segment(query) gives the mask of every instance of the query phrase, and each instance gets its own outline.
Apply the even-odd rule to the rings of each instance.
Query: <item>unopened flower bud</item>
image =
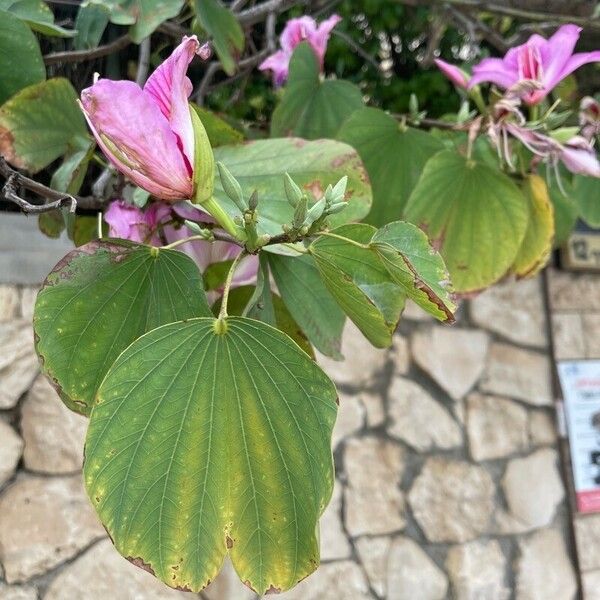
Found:
[[[347,202],[343,201],[345,202],[340,202],[332,204],[327,210],[327,214],[335,214],[340,212],[346,208],[347,206]]]
[[[244,212],[248,207],[244,199],[242,190],[239,183],[223,163],[216,162],[219,173],[222,186],[226,194],[236,205],[240,211]]]
[[[299,229],[303,224],[306,218],[307,214],[307,200],[306,196],[302,196],[296,207],[293,219],[292,224],[295,229]]]
[[[293,180],[287,172],[286,172],[284,176],[284,185],[285,191],[288,201],[292,207],[296,208],[298,204],[304,195],[301,190],[298,186]]]
[[[326,202],[325,198],[322,198],[317,202],[308,210],[307,219],[306,219],[309,224],[311,224],[318,220],[323,214],[326,207]]]
[[[248,204],[249,210],[254,211],[257,209],[259,199],[257,190],[254,190],[249,199]]]

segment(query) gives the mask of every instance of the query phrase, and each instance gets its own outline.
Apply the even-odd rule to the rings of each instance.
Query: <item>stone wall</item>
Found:
[[[580,275],[556,271],[549,271],[549,293],[555,351],[557,359],[571,359],[600,358],[600,276]],[[575,535],[584,600],[600,600],[600,514],[594,515],[577,515],[574,521]]]
[[[339,386],[340,408],[334,435],[334,455],[338,474],[333,499],[321,522],[322,564],[318,572],[281,597],[287,600],[440,600],[446,598],[462,600],[567,600],[576,597],[578,586],[574,565],[570,520],[559,463],[555,428],[548,337],[540,279],[498,286],[462,306],[457,325],[450,327],[438,325],[410,306],[390,351],[373,350],[352,325],[346,328],[343,347],[345,363],[320,360]],[[48,384],[37,373],[30,328],[33,289],[0,286],[0,565],[0,600],[117,600],[185,598],[194,595],[169,590],[116,554],[85,498],[79,474],[85,421],[64,408]],[[578,542],[584,549],[582,565],[589,600],[600,586],[600,552],[587,549],[600,547],[600,517],[578,522]],[[200,597],[211,600],[247,600],[255,596],[238,582],[229,567]],[[589,318],[598,326],[600,313],[580,316],[580,306],[565,305],[562,321]],[[569,323],[561,333],[579,344]]]

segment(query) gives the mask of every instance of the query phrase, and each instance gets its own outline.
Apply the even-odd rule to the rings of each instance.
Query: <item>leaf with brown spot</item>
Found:
[[[362,219],[368,214],[371,204],[371,191],[364,166],[357,153],[346,144],[330,140],[302,141],[293,138],[251,141],[247,143],[219,147],[214,149],[215,160],[223,162],[240,183],[245,197],[249,197],[256,189],[259,199],[257,232],[273,235],[281,234],[281,225],[292,221],[294,210],[287,201],[284,188],[284,175],[287,171],[294,181],[311,194],[310,203],[319,198],[322,192],[329,184],[334,185],[344,176],[348,177],[347,189],[348,204],[346,209],[328,219],[332,227]],[[215,182],[215,194],[221,205],[234,217],[239,214],[239,210],[223,191],[218,178]],[[334,168],[331,164],[342,156],[344,161]]]
[[[218,330],[214,318],[199,318],[167,324],[140,337],[121,353],[101,383],[88,428],[84,474],[86,489],[99,516],[115,540],[116,549],[125,556],[141,557],[168,586],[198,591],[217,575],[228,553],[238,576],[262,595],[269,589],[288,590],[317,567],[319,556],[317,523],[331,496],[334,478],[330,439],[337,411],[335,387],[318,365],[286,335],[271,326],[252,319],[230,316]]]
[[[341,308],[375,347],[388,347],[392,341],[392,335],[396,328],[406,299],[405,293],[395,282],[373,248],[369,246],[376,231],[375,227],[365,224],[350,224],[335,229],[331,233],[347,240],[324,235],[316,239],[309,248],[324,283]]]
[[[90,141],[83,115],[77,104],[77,95],[70,82],[63,78],[54,78],[25,88],[13,96],[0,107],[0,150],[7,160],[16,166],[37,172],[67,152],[89,149]]]
[[[373,237],[371,243],[394,281],[400,286],[406,295],[427,312],[439,319],[450,323],[454,322],[454,313],[457,308],[453,298],[450,278],[442,257],[431,246],[424,232],[412,224],[400,221],[395,221],[378,230]]]
[[[161,250],[154,256],[156,249],[126,241],[114,239],[110,241],[93,241],[67,254],[49,274],[38,295],[34,313],[34,327],[37,351],[42,360],[42,369],[50,380],[58,385],[61,397],[68,407],[81,414],[89,414],[98,387],[112,363],[123,349],[145,332],[159,325],[185,318],[212,314],[207,303],[199,270],[190,257],[175,250]]]

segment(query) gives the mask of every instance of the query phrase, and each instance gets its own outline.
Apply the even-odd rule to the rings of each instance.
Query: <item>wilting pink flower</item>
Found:
[[[562,146],[559,156],[560,159],[567,168],[572,173],[590,176],[600,178],[600,164],[594,148],[587,139],[581,136],[575,136]]]
[[[171,224],[170,221],[177,217],[197,222],[215,222],[211,217],[194,206],[184,203],[166,204],[158,202],[152,203],[144,210],[120,200],[113,200],[104,214],[105,221],[109,224],[109,236],[157,246],[170,243],[190,237],[195,234],[183,224]],[[242,251],[238,245],[226,242],[196,240],[179,245],[177,249],[186,253],[198,264],[200,271],[204,272],[210,264],[231,260]],[[251,284],[255,281],[259,261],[256,256],[250,255],[242,259],[236,270],[232,283],[233,287]],[[212,294],[209,300],[214,301],[216,296]]]
[[[466,74],[463,70],[456,66],[439,59],[434,59],[435,64],[446,77],[457,87],[463,89],[467,89],[468,83],[468,78]]]
[[[315,52],[322,71],[324,58],[331,31],[341,20],[340,16],[335,14],[318,25],[312,17],[306,16],[289,20],[286,25],[280,37],[281,50],[276,52],[261,63],[258,69],[272,71],[274,86],[280,86],[287,80],[290,60],[294,50],[301,42],[307,41]]]
[[[574,54],[574,49],[582,29],[571,23],[560,27],[549,40],[537,34],[532,35],[526,43],[510,49],[503,59],[497,58],[486,58],[473,68],[473,75],[469,81],[469,88],[482,82],[491,82],[503,89],[509,89],[525,80],[531,80],[539,84],[537,89],[526,91],[522,97],[527,104],[532,105],[539,103],[559,82],[584,64],[600,61],[600,51]]]
[[[158,198],[171,201],[191,198],[193,191],[194,136],[188,101],[193,86],[186,74],[188,66],[195,54],[202,51],[196,36],[186,37],[170,56],[151,75],[142,90],[135,82],[101,79],[81,93],[81,106],[90,127],[100,147],[109,160],[132,181]]]

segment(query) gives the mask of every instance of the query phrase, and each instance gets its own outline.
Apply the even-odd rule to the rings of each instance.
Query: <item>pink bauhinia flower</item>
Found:
[[[467,89],[469,81],[468,77],[464,71],[455,65],[446,62],[440,59],[434,59],[435,64],[446,77],[457,87],[463,89]]]
[[[281,49],[270,56],[259,65],[259,69],[272,71],[274,86],[280,86],[287,80],[290,60],[294,50],[301,42],[307,41],[315,52],[322,71],[324,58],[331,31],[342,20],[339,15],[334,14],[318,25],[312,17],[306,16],[289,20],[286,25],[280,37]]]
[[[532,105],[540,103],[557,84],[584,64],[600,61],[600,51],[574,54],[574,50],[582,28],[572,24],[561,26],[548,40],[537,34],[532,35],[526,43],[510,49],[504,58],[486,58],[473,68],[473,75],[469,81],[469,89],[482,82],[491,82],[503,89],[509,89],[522,82],[528,80],[536,82],[537,88],[524,93],[522,97],[527,104]]]
[[[133,182],[158,198],[171,201],[191,198],[193,193],[194,136],[188,99],[193,87],[185,72],[195,54],[205,55],[205,47],[201,47],[196,36],[186,37],[170,56],[151,75],[143,89],[134,82],[101,79],[81,92],[81,106],[90,127],[100,147],[108,159]]]
[[[210,216],[188,203],[169,204],[154,202],[143,210],[120,199],[111,202],[104,215],[105,220],[109,226],[109,236],[157,246],[172,243],[195,235],[185,224],[170,222],[183,219],[203,223],[215,222]],[[198,265],[202,274],[210,264],[234,259],[243,249],[239,246],[230,242],[194,240],[180,245],[178,249],[189,255]],[[259,258],[253,254],[242,259],[235,272],[232,287],[252,284],[256,279]],[[213,302],[216,298],[213,293],[209,299]]]

